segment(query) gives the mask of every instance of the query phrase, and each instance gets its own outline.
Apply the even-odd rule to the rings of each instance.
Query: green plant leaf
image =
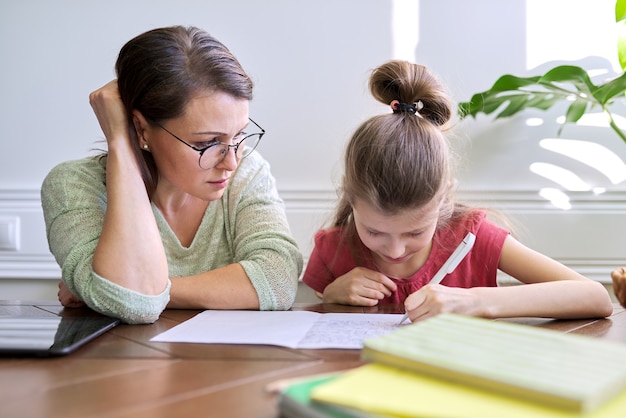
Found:
[[[563,96],[549,91],[543,92],[527,92],[523,91],[500,93],[489,90],[485,92],[474,95],[469,102],[459,104],[459,113],[462,118],[469,116],[476,117],[478,113],[493,114],[496,119],[512,116],[517,113],[529,108],[536,108],[542,110],[547,110],[555,104],[563,100]]]
[[[596,86],[583,68],[571,65],[561,65],[550,70],[542,76],[526,77],[519,77],[509,74],[502,75],[490,89],[473,95],[470,101],[459,103],[458,110],[460,118],[475,117],[480,113],[488,115],[493,114],[496,119],[512,116],[528,108],[547,110],[557,103],[574,97],[574,101],[568,106],[565,117],[565,123],[558,129],[559,135],[566,124],[578,122],[583,115],[595,107],[600,106],[609,119],[609,125],[626,144],[626,134],[616,124],[608,106],[617,98],[623,98],[626,91],[626,71],[617,77]],[[626,0],[615,0],[615,17],[618,28],[618,55],[623,71],[626,67]]]
[[[590,102],[584,99],[577,99],[569,106],[566,112],[566,118],[565,123],[561,124],[556,135],[560,136],[564,127],[568,123],[576,123],[584,114]]]
[[[547,110],[558,102],[567,98],[573,94],[577,94],[579,98],[581,93],[588,97],[592,97],[592,93],[597,89],[590,80],[586,71],[579,67],[569,66],[558,66],[542,76],[526,77],[518,77],[510,74],[506,74],[499,78],[490,89],[474,95],[469,102],[459,103],[459,113],[462,118],[469,116],[476,117],[480,112],[488,115],[493,113],[496,119],[512,116],[528,108]],[[574,89],[565,89],[564,83],[576,88]]]
[[[482,112],[486,114],[490,114],[494,112],[509,100],[504,96],[498,96],[497,94],[485,93],[480,95],[481,101],[477,104],[480,104],[481,108],[475,107],[475,113]]]
[[[616,24],[617,48],[618,60],[623,71],[626,67],[626,21],[621,21]]]
[[[624,0],[616,0],[615,7],[615,14],[616,22],[619,22],[623,20],[626,20],[626,1]]]
[[[489,91],[493,93],[497,92],[512,91],[516,91],[521,88],[533,85],[537,83],[540,77],[526,77],[528,78],[519,77],[509,74],[507,74],[500,77],[494,84]]]
[[[500,118],[509,117],[527,108],[528,96],[524,94],[518,95],[510,95],[506,96],[506,105],[500,112],[495,118]]]
[[[617,45],[617,49],[618,57],[622,70],[626,69],[626,0],[617,0],[615,6],[615,19],[616,23]]]
[[[598,102],[602,105],[609,104],[614,97],[617,96],[623,97],[624,91],[626,91],[626,72],[619,76],[609,81],[604,84],[599,86],[597,90],[592,94]]]
[[[462,102],[458,104],[458,113],[461,119],[471,116],[474,117],[484,109],[484,102],[482,93],[478,93],[473,95],[469,102]]]
[[[563,66],[558,66],[550,70],[540,78],[539,83],[542,84],[565,83],[573,85],[580,92],[591,95],[597,88],[592,82],[586,70],[582,69],[581,67],[568,65],[561,65]]]
[[[533,97],[528,99],[527,107],[536,108],[542,110],[547,110],[557,103],[562,101],[563,99],[562,95],[557,95],[549,92],[542,94],[537,94]]]
[[[549,102],[555,102],[553,93],[542,91],[535,92],[522,89],[525,87],[538,87],[539,76],[529,77],[519,77],[507,74],[500,77],[489,90],[474,94],[469,102],[458,103],[458,112],[462,118],[469,116],[476,117],[478,113],[490,114],[496,111],[506,104],[504,110],[495,116],[500,117],[510,116],[528,107],[537,107],[542,109],[546,109],[550,107]],[[543,90],[547,89],[543,86]]]
[[[566,112],[566,118],[565,123],[575,123],[582,117],[586,110],[589,104],[589,102],[585,100],[575,100],[568,108]]]

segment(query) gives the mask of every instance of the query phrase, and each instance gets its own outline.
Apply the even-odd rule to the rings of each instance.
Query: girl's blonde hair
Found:
[[[440,215],[440,223],[446,223],[455,213],[455,205],[449,194],[453,180],[451,173],[450,152],[445,135],[454,112],[453,102],[443,86],[427,68],[421,65],[396,60],[388,62],[375,69],[370,77],[369,86],[371,93],[375,99],[390,106],[390,112],[370,118],[359,126],[346,146],[344,164],[344,174],[339,205],[333,222],[334,226],[349,226],[352,222],[352,207],[356,200],[363,201],[384,213],[395,214],[404,210],[418,208],[439,197],[444,201]]]
[[[455,181],[452,175],[451,154],[445,133],[449,130],[455,107],[451,98],[439,80],[424,66],[394,59],[373,70],[369,82],[369,87],[374,99],[390,106],[390,112],[370,118],[359,126],[347,144],[344,159],[344,173],[337,210],[332,223],[337,227],[343,227],[343,239],[352,244],[358,242],[352,214],[354,202],[361,201],[391,215],[410,209],[419,208],[437,198],[442,201],[437,227],[445,227],[449,220],[466,212],[469,208],[454,201],[452,191]],[[358,261],[362,255],[354,254]]]

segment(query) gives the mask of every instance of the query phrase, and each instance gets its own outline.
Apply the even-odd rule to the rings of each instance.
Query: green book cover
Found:
[[[279,395],[278,406],[281,418],[375,418],[374,415],[352,409],[347,407],[317,402],[312,400],[310,394],[314,388],[329,382],[336,378],[338,375],[324,376],[315,376],[310,379],[301,380],[286,387]]]

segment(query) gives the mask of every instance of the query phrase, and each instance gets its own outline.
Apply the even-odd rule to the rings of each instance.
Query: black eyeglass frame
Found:
[[[199,148],[188,143],[157,122],[152,122],[157,126],[182,143],[199,153],[198,164],[201,169],[206,170],[212,169],[223,161],[232,147],[234,151],[236,158],[240,159],[244,158],[254,151],[260,142],[266,131],[258,124],[250,118],[248,118],[261,132],[254,133],[244,136],[241,140],[234,144],[226,144],[219,141],[216,143],[203,148]],[[201,166],[201,160],[204,153],[211,148],[216,146],[225,146],[226,148],[222,155],[222,159],[217,162],[216,164],[211,167],[205,168]],[[250,151],[240,157],[237,156],[237,152],[240,146],[246,139],[256,135],[259,137],[254,147],[250,149]]]

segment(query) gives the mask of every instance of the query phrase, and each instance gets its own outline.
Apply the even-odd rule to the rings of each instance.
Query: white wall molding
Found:
[[[520,238],[532,247],[557,259],[588,277],[604,282],[610,282],[609,272],[615,267],[626,263],[626,191],[611,191],[599,196],[582,193],[570,195],[573,209],[566,211],[555,208],[532,190],[520,191],[489,190],[485,191],[460,191],[459,199],[473,205],[482,205],[501,210],[521,225]],[[20,248],[16,251],[0,251],[0,279],[58,279],[61,271],[48,250],[38,189],[0,189],[0,216],[16,216],[20,218]],[[328,221],[335,207],[337,196],[335,190],[281,190],[292,231],[306,259],[312,247],[312,235]]]
[[[39,189],[0,189],[0,216],[19,217],[19,248],[15,251],[0,250],[0,279],[58,279],[60,275],[60,270],[53,257],[49,252],[45,235],[45,228],[41,206]]]
[[[496,209],[512,209],[537,210],[555,212],[568,212],[555,207],[538,194],[537,190],[497,190],[459,190],[457,194],[457,200],[474,205],[488,205]],[[615,190],[596,195],[590,192],[568,192],[572,206],[572,210],[582,210],[594,212],[599,211],[620,211],[626,214],[626,190]],[[295,207],[308,207],[333,208],[337,199],[337,192],[333,189],[316,189],[306,190],[282,189],[279,193],[288,206]]]
[[[567,192],[572,206],[571,210],[563,210],[556,207],[539,195],[538,190],[520,190],[514,191],[506,190],[461,190],[457,195],[458,200],[474,205],[483,205],[502,210],[517,210],[531,212],[564,213],[582,211],[590,213],[622,213],[626,215],[626,190],[609,191],[596,195],[590,192]]]
[[[0,211],[16,208],[22,209],[27,208],[31,209],[33,208],[41,208],[40,193],[39,189],[0,189]]]
[[[58,280],[61,274],[60,269],[52,256],[48,254],[35,255],[23,254],[18,253],[10,256],[0,254],[0,279],[10,278],[11,279],[34,279],[41,280],[51,279]]]

